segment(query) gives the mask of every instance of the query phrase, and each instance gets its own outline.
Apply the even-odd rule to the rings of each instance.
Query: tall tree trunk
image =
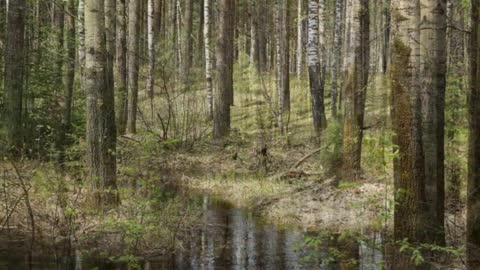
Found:
[[[320,140],[322,131],[326,128],[326,121],[324,103],[324,91],[322,82],[323,80],[321,72],[321,66],[319,52],[319,0],[308,0],[308,32],[307,55],[310,87],[313,119],[313,124],[317,139]]]
[[[127,132],[134,134],[136,133],[136,121],[138,97],[138,89],[139,67],[139,60],[140,22],[139,18],[140,14],[140,5],[139,1],[129,1],[128,12],[128,38],[127,42],[128,64],[128,91],[129,95],[128,104]]]
[[[192,51],[193,37],[192,39],[193,29],[193,7],[192,0],[185,0],[184,30],[184,34],[183,41],[185,45],[184,46],[183,68],[181,76],[182,76],[185,89],[190,89],[190,85],[192,81],[190,71],[191,73],[192,57],[193,59]]]
[[[366,95],[368,83],[369,63],[369,21],[368,0],[355,1],[351,0],[347,0],[347,4],[349,13],[346,14],[351,20],[347,29],[348,33],[345,42],[346,49],[345,53],[344,90],[345,99],[344,110],[343,154],[343,169],[344,177],[351,180],[359,180],[361,172],[361,157],[363,133],[365,105]]]
[[[432,236],[430,240],[437,244],[445,244],[445,239],[444,222],[445,198],[444,163],[445,155],[444,151],[445,107],[446,73],[446,7],[446,0],[421,0],[421,16],[422,20],[420,28],[422,92],[422,107],[423,148],[425,160],[426,197],[429,210],[429,217],[428,219],[431,223]]]
[[[394,224],[394,239],[396,243],[407,239],[414,247],[425,239],[426,229],[426,214],[425,175],[422,144],[421,111],[420,93],[421,89],[419,78],[420,64],[419,55],[419,32],[418,28],[420,13],[416,2],[407,0],[391,0],[392,15],[391,28],[392,39],[390,77],[392,96],[392,122],[394,134],[393,141],[398,147],[398,156],[394,161],[394,193],[395,197]],[[411,256],[408,252],[400,252],[400,247],[396,248],[394,265],[399,269],[421,269],[423,266],[418,266],[412,261]]]
[[[259,71],[259,60],[258,39],[259,31],[258,29],[259,27],[258,0],[255,0],[250,2],[250,25],[251,23],[250,30],[250,64],[252,65],[256,65],[257,71]]]
[[[7,11],[8,15],[6,37],[4,78],[5,96],[4,100],[7,144],[12,157],[16,158],[20,156],[23,144],[23,122],[22,113],[23,105],[24,71],[24,57],[25,43],[24,39],[25,25],[25,14],[26,10],[25,0],[9,1]]]
[[[80,72],[80,84],[82,88],[83,90],[84,88],[84,78],[85,60],[86,56],[85,45],[85,21],[84,23],[85,17],[85,0],[78,0],[77,20],[78,52],[78,60]]]
[[[304,1],[305,0],[297,0],[297,51],[297,55],[296,72],[298,77],[302,76],[301,75],[303,64],[303,14],[303,10],[302,5]]]
[[[106,44],[105,29],[104,2],[96,0],[85,0],[85,38],[86,54],[85,85],[87,97],[87,150],[89,177],[95,202],[98,206],[109,208],[118,204],[118,196],[116,182],[116,161],[115,157],[116,147],[116,137],[114,117],[113,87],[108,84],[108,66],[107,68],[108,54]]]
[[[290,99],[289,76],[289,36],[288,21],[289,23],[288,14],[288,0],[276,0],[276,28],[277,64],[277,81],[278,103],[278,125],[281,132],[283,133],[288,130],[288,125],[290,114]]]
[[[116,11],[117,13],[116,6],[116,0],[105,0],[105,7],[104,5],[105,12],[105,34],[106,38],[107,60],[107,85],[109,89],[114,89],[114,66],[116,50]],[[112,120],[115,121],[115,119]]]
[[[71,132],[72,120],[71,122],[72,114],[72,108],[75,72],[75,59],[76,49],[75,45],[76,37],[76,28],[74,15],[76,10],[74,0],[68,0],[65,5],[66,15],[65,20],[66,32],[64,45],[66,54],[65,55],[64,84],[65,94],[64,98],[65,100],[64,111],[60,136],[58,144],[60,148],[59,159],[60,163],[63,163],[64,159],[64,149],[67,144],[67,135]]]
[[[473,0],[471,10],[470,65],[470,90],[468,96],[469,132],[468,161],[467,213],[467,234],[466,238],[467,258],[467,270],[480,269],[480,142],[479,138],[480,130],[480,48],[479,40],[480,36],[480,0]]]
[[[233,22],[235,14],[235,5],[233,0],[218,0],[218,27],[216,51],[217,62],[216,63],[216,67],[217,87],[215,88],[214,103],[214,122],[213,135],[214,139],[221,139],[228,135],[230,131],[230,117],[231,95],[233,95],[233,71],[234,31],[234,26]]]
[[[267,37],[268,31],[268,17],[269,15],[266,0],[258,0],[257,4],[258,14],[260,14],[258,22],[258,34],[257,32],[258,40],[258,68],[260,73],[264,73],[267,69],[268,63],[268,41]]]
[[[332,77],[331,100],[331,112],[333,118],[337,118],[337,110],[338,86],[339,82],[338,81],[338,74],[340,70],[340,66],[341,60],[340,61],[341,53],[341,49],[342,37],[341,30],[343,7],[343,0],[335,0],[335,20],[333,37],[334,41],[333,50],[333,60]]]
[[[114,72],[116,99],[116,118],[117,129],[119,134],[124,134],[126,130],[128,107],[127,77],[127,55],[126,34],[127,30],[126,15],[126,0],[117,0],[116,27],[116,52]]]
[[[391,21],[391,17],[390,10],[391,0],[384,0],[386,1],[383,13],[384,25],[384,35],[383,39],[382,56],[382,71],[385,75],[387,73],[389,61],[390,43],[390,35],[391,27],[390,23]]]
[[[155,13],[154,4],[154,0],[148,0],[147,15],[148,19],[147,20],[147,29],[148,35],[147,39],[148,43],[147,47],[148,53],[148,60],[147,81],[146,83],[148,96],[150,101],[151,116],[153,120],[154,114],[154,85],[155,55],[155,34],[156,36],[155,29],[154,19]]]
[[[210,10],[211,0],[204,0],[204,12],[203,10],[204,18],[204,35],[205,57],[205,68],[206,86],[208,109],[210,119],[213,119],[213,84],[212,77],[213,61],[211,53],[212,52],[211,43],[211,12]]]

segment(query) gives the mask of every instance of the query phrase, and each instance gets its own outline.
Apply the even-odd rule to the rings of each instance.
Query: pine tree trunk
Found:
[[[480,141],[478,136],[480,132],[480,45],[478,41],[480,34],[480,0],[474,0],[472,3],[471,12],[470,63],[470,90],[468,96],[469,132],[468,161],[467,211],[467,232],[466,236],[467,262],[467,270],[480,269]]]
[[[204,0],[204,12],[203,10],[204,18],[204,36],[205,58],[205,69],[206,85],[207,99],[209,119],[213,119],[213,84],[212,77],[213,61],[211,53],[212,53],[211,42],[211,10],[210,11],[211,0]]]
[[[445,154],[444,150],[445,108],[446,72],[446,0],[421,0],[421,16],[422,20],[420,28],[422,92],[422,107],[423,148],[425,159],[426,198],[429,209],[429,219],[432,232],[431,241],[436,244],[445,244],[444,218],[444,212],[445,208],[444,204],[445,198],[444,164]]]
[[[308,32],[307,55],[309,78],[311,97],[313,121],[313,124],[317,139],[320,140],[322,131],[326,128],[326,121],[324,103],[324,98],[321,69],[319,50],[319,4],[318,0],[308,0]]]
[[[415,246],[422,242],[425,238],[426,230],[426,214],[425,175],[421,131],[421,111],[420,96],[421,86],[419,80],[420,63],[419,56],[419,31],[418,26],[420,17],[420,13],[416,2],[405,0],[392,0],[391,5],[392,12],[391,31],[392,47],[390,73],[390,80],[392,95],[392,122],[394,134],[393,141],[398,147],[398,156],[394,161],[394,192],[395,196],[394,225],[394,238],[395,242],[407,239],[409,243]],[[423,265],[417,266],[411,259],[411,254],[407,252],[399,252],[401,247],[397,246],[394,261],[395,269],[422,269]]]
[[[116,25],[116,53],[114,70],[116,101],[116,119],[117,129],[119,134],[124,134],[126,130],[126,126],[128,113],[128,103],[127,80],[127,45],[126,34],[127,30],[126,15],[126,0],[117,0]]]
[[[118,204],[118,196],[116,184],[116,161],[115,157],[116,147],[116,136],[114,116],[114,111],[113,88],[108,83],[108,66],[107,68],[108,55],[105,36],[104,2],[96,0],[85,0],[85,41],[86,53],[85,86],[87,98],[87,155],[89,174],[89,181],[91,182],[92,192],[96,205],[108,208],[112,207]]]
[[[65,43],[65,64],[64,79],[65,99],[64,112],[62,122],[61,132],[59,140],[59,160],[62,164],[64,160],[64,149],[67,144],[67,135],[71,132],[72,124],[71,120],[72,116],[72,108],[73,96],[75,73],[75,57],[76,51],[75,42],[76,38],[75,33],[75,28],[76,28],[74,15],[76,10],[74,0],[68,0],[65,7],[66,12],[65,23],[66,28]]]
[[[365,103],[368,83],[369,61],[369,21],[368,0],[355,1],[351,0],[347,0],[348,13],[345,14],[350,18],[347,30],[348,32],[345,42],[346,49],[345,54],[345,67],[343,80],[344,88],[344,121],[343,144],[343,160],[342,158],[344,178],[351,180],[359,180],[361,173],[361,157],[363,134]]]
[[[333,50],[333,60],[332,77],[331,100],[331,111],[333,119],[337,118],[337,112],[338,86],[339,82],[338,81],[338,74],[340,70],[341,56],[341,49],[342,37],[341,30],[343,7],[343,0],[336,0],[335,5],[335,21],[333,37],[334,41]]]
[[[127,42],[128,64],[128,96],[129,94],[128,103],[127,132],[132,134],[136,134],[136,121],[138,97],[139,62],[140,22],[139,15],[140,17],[140,5],[139,1],[129,1],[128,12],[128,38]]]
[[[221,139],[228,135],[230,131],[230,116],[231,96],[233,93],[233,76],[234,26],[233,22],[235,14],[235,6],[233,0],[218,0],[218,28],[216,50],[216,59],[217,57],[216,67],[217,87],[215,88],[214,103],[214,122],[213,135],[214,139]]]
[[[23,121],[22,113],[23,105],[24,71],[24,61],[25,43],[24,39],[25,27],[25,14],[26,10],[25,0],[17,0],[13,1],[9,1],[8,8],[8,14],[6,36],[4,80],[5,94],[4,101],[6,134],[8,149],[13,158],[18,158],[21,154],[23,143],[22,121]]]
[[[278,126],[282,133],[288,132],[288,125],[290,114],[290,99],[289,76],[289,48],[288,9],[287,0],[276,0],[276,41],[277,51],[276,50],[277,77],[278,110],[277,116]]]
[[[268,31],[268,15],[269,17],[266,0],[258,0],[257,5],[258,3],[258,13],[263,15],[259,16],[257,36],[258,44],[258,55],[259,59],[258,66],[260,73],[267,71],[268,61],[268,41],[267,37]]]

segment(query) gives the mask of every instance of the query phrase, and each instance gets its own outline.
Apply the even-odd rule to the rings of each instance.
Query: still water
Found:
[[[235,208],[217,200],[211,200],[206,195],[203,199],[203,214],[200,226],[189,234],[184,242],[183,247],[178,249],[173,256],[158,258],[151,258],[138,264],[141,269],[151,270],[182,269],[197,269],[201,270],[220,269],[279,269],[353,269],[370,270],[379,269],[382,262],[382,254],[378,249],[372,248],[372,241],[378,243],[381,239],[378,234],[373,234],[367,242],[352,240],[341,240],[337,237],[318,232],[312,233],[297,229],[279,228],[262,222],[250,212]],[[12,252],[13,248],[6,248],[0,251],[0,269],[35,269],[42,270],[59,269],[64,270],[117,269],[129,269],[128,264],[112,263],[106,259],[92,258],[84,258],[79,253],[71,258],[54,259],[47,256],[34,259],[31,268],[28,262],[28,255],[17,252]]]

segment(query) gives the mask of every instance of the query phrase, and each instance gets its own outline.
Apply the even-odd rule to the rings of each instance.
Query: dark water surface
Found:
[[[140,269],[160,270],[169,269],[268,269],[356,269],[367,270],[379,269],[382,261],[382,253],[371,245],[354,240],[346,240],[342,237],[325,235],[321,232],[309,233],[296,229],[280,229],[270,224],[265,224],[248,212],[241,209],[231,207],[227,204],[204,197],[203,202],[203,214],[201,226],[188,235],[183,247],[177,250],[176,254],[168,257],[155,258],[140,262]],[[45,256],[40,259],[34,258],[32,265],[33,269],[62,269],[71,270],[110,269],[135,269],[124,263],[111,263],[107,259],[85,258],[78,254],[70,258],[56,259]],[[20,252],[12,252],[13,248],[7,248],[0,249],[0,269],[29,269],[28,255]],[[374,235],[377,239],[372,242],[380,242],[380,236]]]

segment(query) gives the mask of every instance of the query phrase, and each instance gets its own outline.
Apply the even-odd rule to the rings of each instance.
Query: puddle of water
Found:
[[[197,269],[201,270],[220,269],[313,269],[353,269],[370,270],[379,269],[382,259],[382,253],[366,244],[359,244],[356,240],[346,241],[327,235],[320,238],[321,232],[309,233],[296,229],[280,229],[268,224],[262,223],[250,213],[238,208],[233,208],[225,203],[209,199],[206,195],[203,200],[203,214],[200,226],[186,236],[183,247],[167,258],[154,258],[142,263],[142,268],[150,270],[183,269]],[[45,257],[41,260],[34,259],[33,269],[64,269],[69,270],[112,269],[127,269],[128,265],[110,263],[106,260],[83,258],[78,254],[71,259],[58,259]],[[28,255],[15,253],[5,250],[0,252],[0,269],[29,269]],[[377,234],[376,243],[382,242]]]

